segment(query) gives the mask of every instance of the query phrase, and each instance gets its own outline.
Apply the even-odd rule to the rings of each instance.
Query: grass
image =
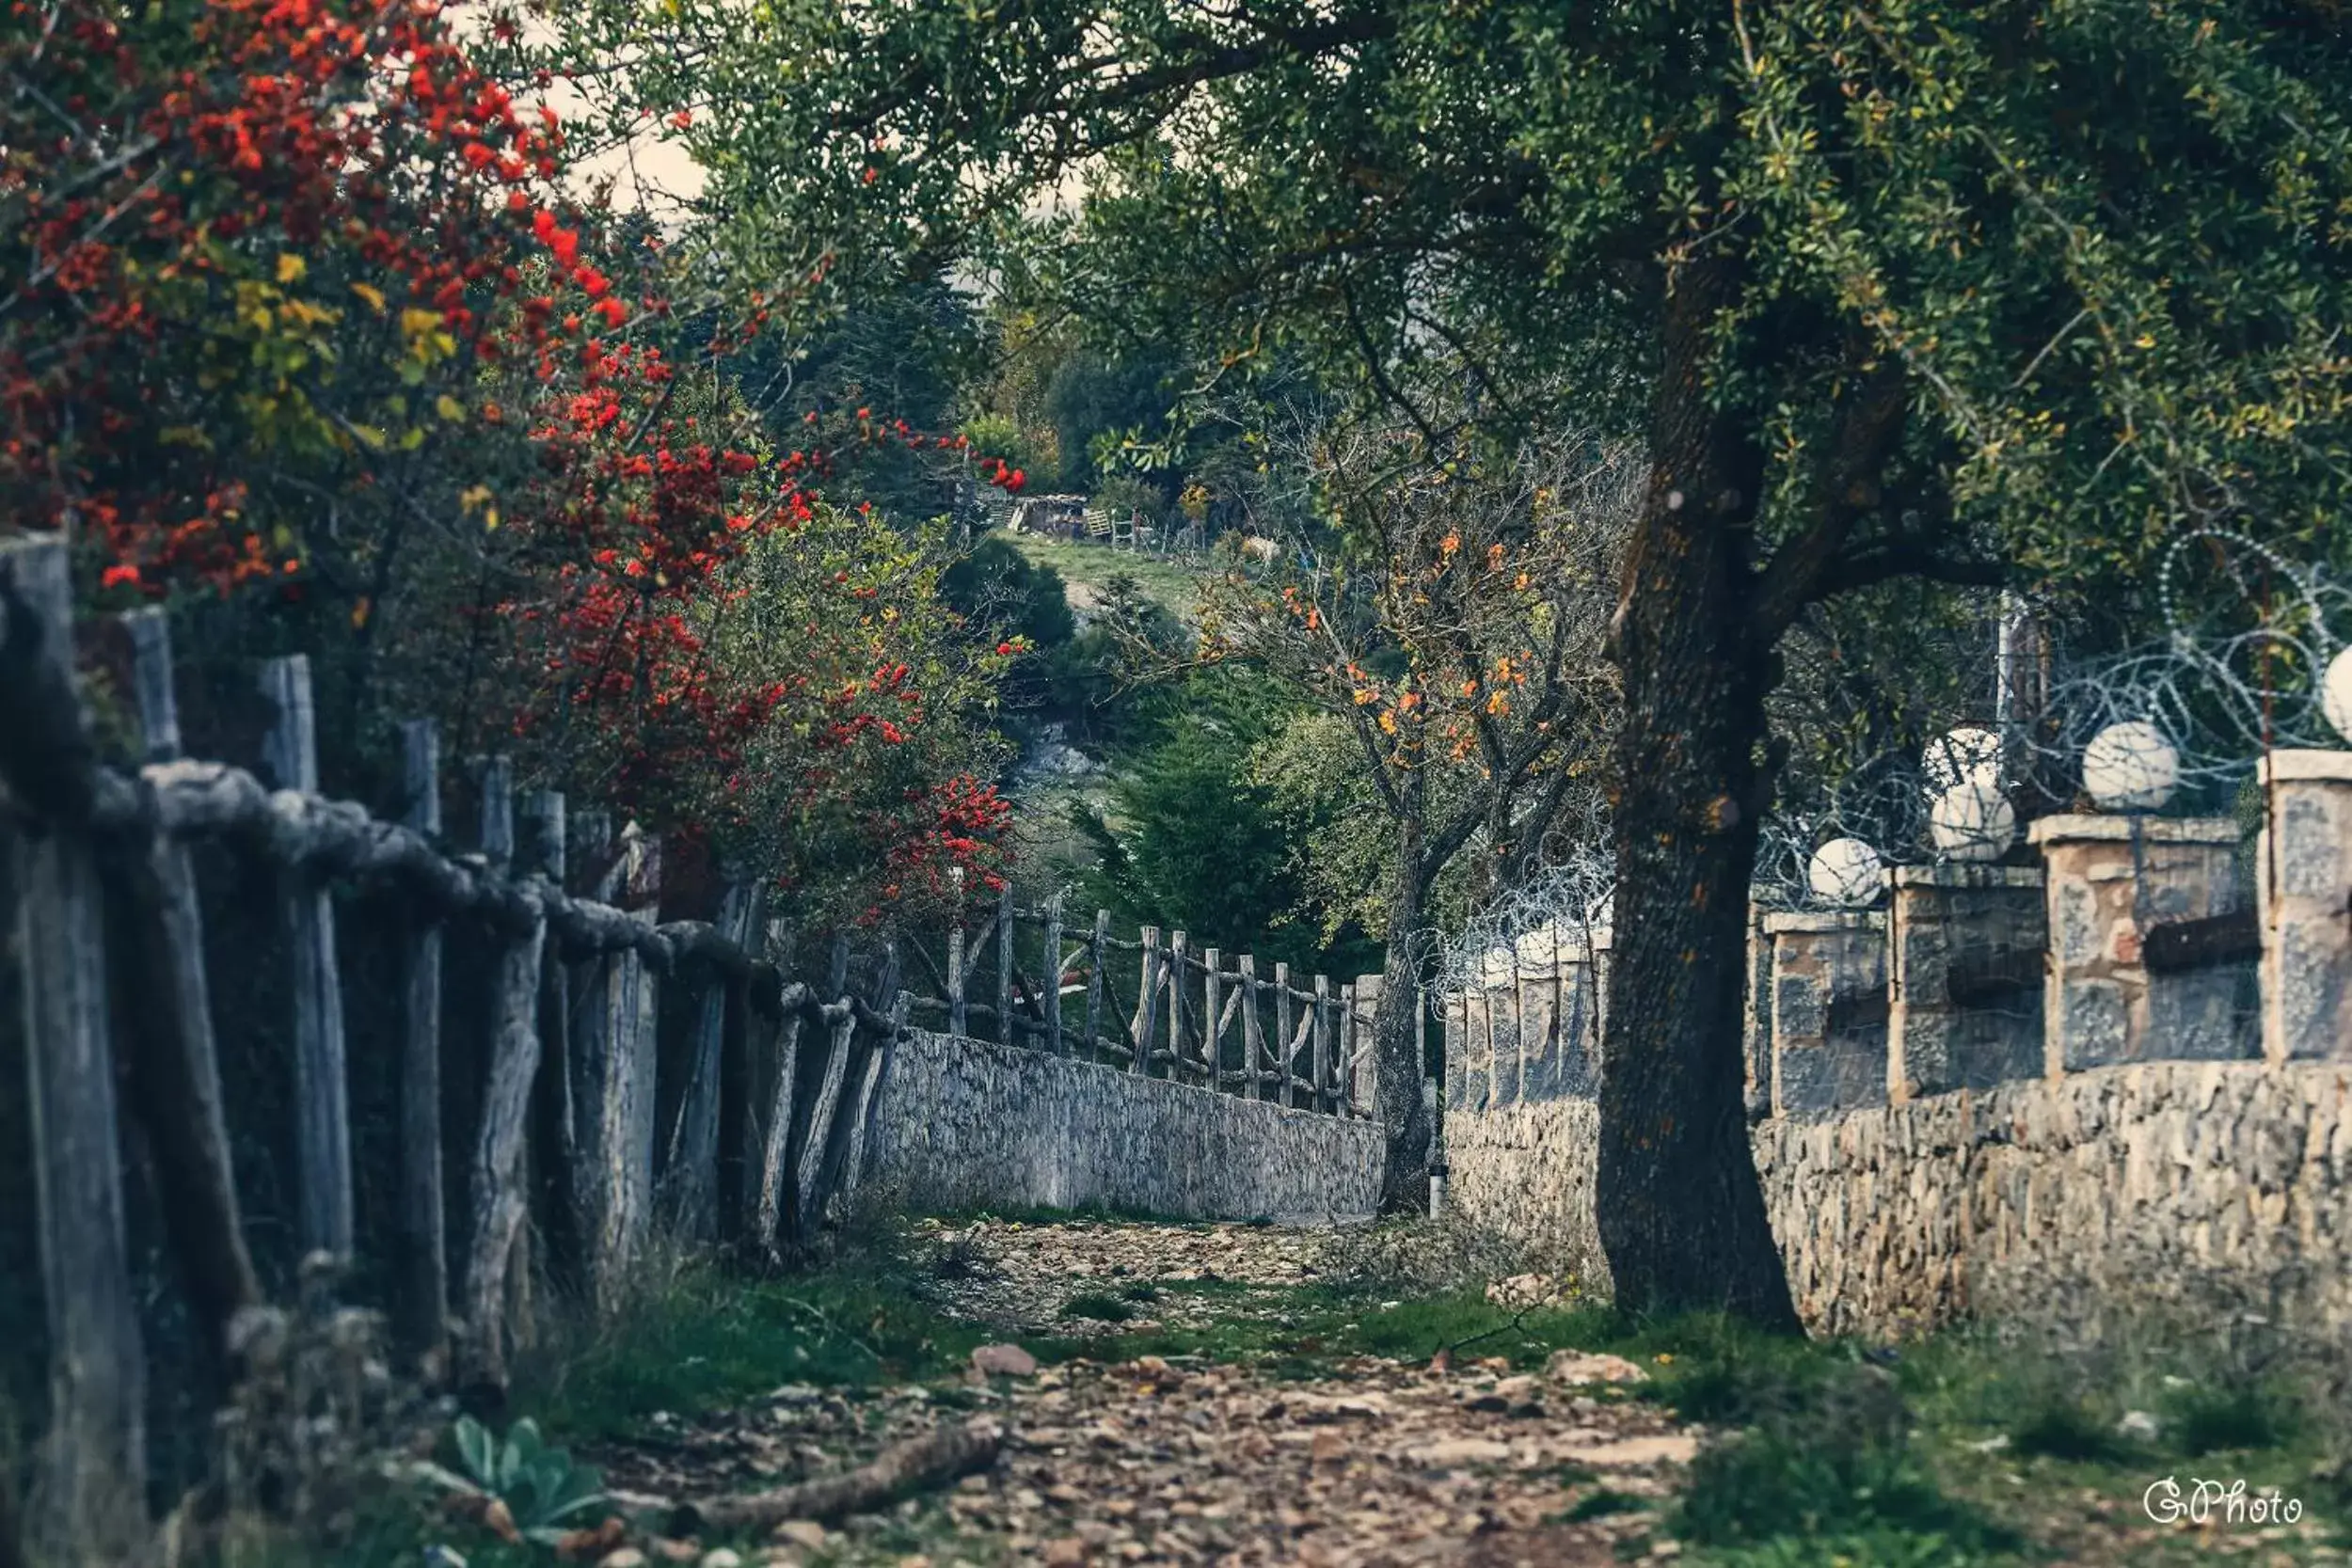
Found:
[[[1008,535],[1009,540],[1033,563],[1052,566],[1068,583],[1077,583],[1097,591],[1114,575],[1124,571],[1136,578],[1145,594],[1172,614],[1188,621],[1198,612],[1198,581],[1205,571],[1221,569],[1221,565],[1196,566],[1189,561],[1071,542],[1027,534]]]
[[[638,1432],[657,1410],[684,1415],[742,1402],[787,1384],[862,1387],[950,1376],[989,1336],[984,1328],[946,1319],[922,1301],[913,1268],[895,1258],[866,1258],[818,1274],[749,1281],[712,1271],[691,1271],[583,1344],[558,1345],[525,1368],[516,1391],[516,1407],[536,1416],[552,1437],[591,1439]]]
[[[1361,1279],[1275,1287],[1223,1280],[1108,1282],[1067,1305],[1064,1333],[1021,1337],[1042,1363],[1155,1355],[1248,1365],[1278,1378],[1319,1377],[1348,1356],[1500,1358],[1515,1370],[1536,1370],[1556,1348],[1617,1354],[1645,1368],[1647,1383],[1585,1390],[1595,1400],[1649,1402],[1716,1433],[1674,1500],[1635,1499],[1579,1475],[1569,1519],[1645,1509],[1655,1532],[1682,1542],[1686,1561],[1726,1568],[1963,1568],[2052,1560],[2118,1561],[2147,1483],[2163,1475],[2239,1477],[2300,1497],[2314,1515],[2340,1520],[2352,1505],[2352,1450],[2341,1425],[2285,1378],[2201,1366],[2180,1340],[2151,1340],[2121,1362],[2025,1350],[1976,1330],[1949,1331],[1888,1353],[1850,1340],[1801,1341],[1761,1335],[1718,1314],[1645,1322],[1598,1306],[1505,1310],[1471,1288],[1409,1292],[1394,1281]],[[755,1399],[787,1382],[845,1388],[957,1377],[990,1330],[947,1320],[929,1305],[935,1283],[918,1253],[883,1249],[810,1275],[760,1282],[688,1271],[644,1298],[614,1328],[549,1351],[527,1368],[515,1402],[560,1443],[644,1432],[655,1410],[686,1416]],[[437,1525],[410,1507],[362,1519],[339,1564],[413,1563]],[[1208,1323],[1129,1326],[1152,1303],[1180,1295],[1221,1304]],[[2129,1535],[2134,1568],[2203,1561],[2194,1538],[2154,1540]],[[464,1530],[473,1568],[506,1568],[533,1559],[489,1546]],[[2127,1410],[2148,1410],[2158,1421],[2153,1440],[2120,1435],[2117,1422]],[[1062,1214],[987,1215],[1004,1225],[1051,1223]]]

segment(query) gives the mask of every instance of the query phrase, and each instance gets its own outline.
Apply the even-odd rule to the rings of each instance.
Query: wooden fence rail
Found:
[[[1134,942],[1110,935],[1110,912],[1099,909],[1085,938],[1066,945],[1067,914],[1059,894],[1036,906],[1022,906],[1009,883],[999,890],[986,923],[975,929],[957,923],[946,935],[944,966],[918,946],[916,958],[938,994],[911,996],[910,1006],[959,1036],[979,1029],[991,1039],[1097,1061],[1114,1059],[1129,1070],[1327,1114],[1369,1118],[1374,1108],[1372,1009],[1378,991],[1376,975],[1343,984],[1317,975],[1308,988],[1293,984],[1287,963],[1275,963],[1271,979],[1261,976],[1255,956],[1193,949],[1189,934],[1144,925]],[[1131,955],[1137,960],[1131,1006],[1114,1006],[1112,958]],[[993,1001],[973,998],[970,978],[993,956]],[[1024,960],[1020,932],[1038,931],[1037,963]],[[1065,998],[1083,994],[1083,1022],[1064,1015]],[[1265,1020],[1269,999],[1275,1022],[1269,1036]]]
[[[34,1532],[74,1555],[126,1560],[146,1530],[148,1349],[126,1223],[123,1117],[153,1169],[161,1235],[204,1361],[225,1376],[230,1320],[264,1299],[235,1172],[191,846],[205,842],[268,874],[289,958],[287,1127],[244,1130],[293,1148],[299,1250],[347,1261],[356,1250],[350,1038],[335,922],[339,897],[385,897],[400,1014],[389,1034],[398,1159],[384,1268],[402,1354],[428,1375],[452,1364],[465,1385],[496,1398],[516,1337],[529,1331],[528,1237],[544,1233],[609,1304],[661,1198],[688,1233],[781,1259],[807,1248],[855,1183],[907,1006],[889,949],[872,996],[849,994],[844,943],[822,990],[788,978],[788,937],[746,887],[731,888],[715,922],[658,920],[658,847],[632,823],[616,834],[544,791],[517,802],[504,760],[481,760],[474,851],[444,847],[440,739],[427,721],[402,726],[399,821],[321,796],[308,665],[299,656],[270,661],[259,678],[275,716],[256,771],[183,756],[167,624],[151,610],[125,617],[144,761],[132,768],[103,763],[76,685],[67,550],[55,538],[0,541],[0,849],[21,979],[38,1236],[52,1373]],[[665,1138],[655,1138],[657,987],[685,987],[693,1023],[673,1059],[683,1085]],[[489,967],[487,1001],[468,1004],[443,987],[444,932],[462,927]],[[445,1158],[444,1083],[478,1110],[463,1157]]]

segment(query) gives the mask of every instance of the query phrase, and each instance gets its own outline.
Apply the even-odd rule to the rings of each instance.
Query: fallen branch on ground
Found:
[[[873,1512],[909,1493],[941,1487],[993,1465],[1003,1443],[1003,1430],[993,1422],[976,1422],[965,1426],[943,1428],[888,1448],[872,1462],[852,1470],[763,1492],[686,1502],[675,1511],[667,1532],[675,1538],[708,1532],[764,1531],[788,1520],[804,1519],[833,1524],[853,1513]]]

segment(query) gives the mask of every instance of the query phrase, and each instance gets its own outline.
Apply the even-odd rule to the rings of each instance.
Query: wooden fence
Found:
[[[1361,1117],[1374,1115],[1372,1012],[1381,980],[1373,974],[1341,986],[1321,974],[1302,989],[1280,961],[1261,977],[1255,957],[1192,948],[1187,933],[1143,926],[1136,942],[1111,936],[1109,912],[1097,909],[1090,928],[1073,942],[1059,895],[1039,907],[1023,908],[1009,881],[1000,891],[993,920],[974,931],[960,925],[947,934],[943,966],[919,943],[913,948],[939,991],[912,1002],[952,1034],[970,1036],[977,1018],[997,1041],[1121,1065],[1136,1071],[1312,1111]],[[989,984],[983,962],[993,965],[993,1003],[973,998],[975,976]],[[1035,962],[1023,963],[1020,936],[1025,929],[1036,931]],[[1122,997],[1120,972],[1131,957],[1136,964]]]
[[[213,988],[250,977],[209,960],[196,856],[225,857],[269,890],[288,983],[274,997],[291,1050],[268,1069],[290,1079],[294,1250],[306,1263],[356,1261],[354,1069],[394,1082],[398,1198],[367,1263],[411,1363],[487,1394],[504,1386],[512,1345],[531,1329],[530,1247],[542,1237],[586,1296],[610,1306],[660,1221],[690,1237],[784,1259],[807,1245],[831,1206],[853,1189],[911,998],[898,990],[896,943],[885,943],[865,995],[850,994],[850,945],[836,937],[818,986],[788,979],[790,938],[752,884],[728,886],[717,920],[657,923],[661,857],[654,838],[543,791],[516,800],[509,767],[494,757],[478,768],[467,850],[449,846],[437,733],[429,721],[403,727],[405,812],[397,823],[320,795],[309,668],[300,656],[267,662],[259,682],[273,714],[262,771],[183,758],[168,627],[153,610],[125,617],[144,766],[133,773],[103,765],[77,689],[67,551],[54,539],[17,539],[0,543],[0,890],[8,897],[29,1103],[30,1219],[38,1236],[47,1367],[46,1432],[36,1464],[42,1534],[86,1553],[130,1547],[148,1515],[153,1292],[128,1237],[126,1191],[152,1195],[154,1240],[186,1316],[188,1344],[225,1379],[236,1320],[265,1302],[260,1268],[230,1132],[258,1113],[226,1096]],[[373,898],[364,936],[388,939],[397,1022],[354,1012],[343,992],[354,941],[337,941],[338,896]],[[396,1063],[359,1060],[345,1032],[397,1040]],[[444,991],[450,964],[487,983]],[[146,1179],[126,1182],[126,1148]]]

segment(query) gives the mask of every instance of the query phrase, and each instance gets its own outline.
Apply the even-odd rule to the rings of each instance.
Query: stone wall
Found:
[[[1026,1049],[930,1032],[910,1031],[897,1051],[882,1092],[866,1182],[909,1210],[941,1212],[990,1207],[1116,1208],[1175,1217],[1311,1223],[1368,1216],[1377,1204],[1384,1145],[1374,1122],[1298,1110]]]
[[[1974,1311],[2041,1318],[2081,1312],[2103,1298],[2144,1301],[2153,1292],[2249,1301],[2286,1321],[2352,1326],[2352,1064],[2164,1061],[2120,1065],[1803,1120],[1772,1118],[1752,1130],[1757,1166],[1801,1311],[1818,1331],[1895,1335]],[[1592,1253],[1595,1107],[1571,1101],[1447,1115],[1449,1199],[1470,1222],[1507,1234],[1545,1259]]]

